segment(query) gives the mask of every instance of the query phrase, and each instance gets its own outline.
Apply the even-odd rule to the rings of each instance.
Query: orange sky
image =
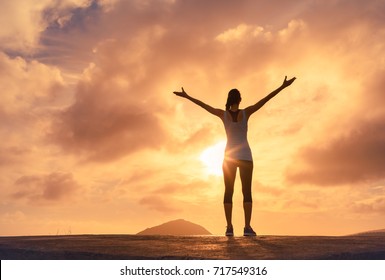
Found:
[[[170,220],[181,218],[200,224],[215,234],[223,234],[225,228],[222,177],[211,173],[201,158],[205,150],[225,140],[223,125],[219,120],[193,104],[171,94],[182,86],[191,95],[223,110],[229,89],[238,88],[242,95],[241,107],[251,105],[279,86],[285,75],[298,77],[293,85],[282,92],[249,120],[249,139],[254,159],[253,193],[254,205],[252,224],[258,234],[339,235],[385,227],[385,81],[385,1],[336,0],[316,1],[256,1],[156,0],[152,1],[86,0],[41,1],[7,0],[0,2],[0,173],[0,235],[108,233],[135,233]],[[238,177],[234,202],[235,234],[240,234],[243,226],[242,199]]]

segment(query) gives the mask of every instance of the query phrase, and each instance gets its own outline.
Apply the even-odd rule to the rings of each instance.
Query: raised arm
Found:
[[[281,91],[285,88],[289,86],[293,83],[296,78],[294,76],[292,79],[288,80],[286,75],[285,78],[281,86],[276,89],[269,94],[265,97],[263,98],[255,104],[244,109],[248,117],[249,116],[260,109],[262,107],[271,99],[275,96]]]
[[[219,117],[222,119],[224,114],[224,112],[223,110],[214,108],[203,102],[190,96],[184,91],[183,86],[181,92],[174,91],[173,93],[176,95],[189,100],[197,105],[201,107],[210,113]]]

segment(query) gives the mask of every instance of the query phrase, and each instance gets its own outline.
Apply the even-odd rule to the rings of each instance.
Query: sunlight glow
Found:
[[[226,144],[226,141],[222,141],[207,148],[201,153],[200,158],[200,159],[205,166],[206,167],[206,171],[207,173],[212,175],[221,176],[222,174],[222,164],[224,156],[224,152]]]

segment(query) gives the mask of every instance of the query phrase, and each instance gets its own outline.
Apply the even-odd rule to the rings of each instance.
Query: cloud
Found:
[[[55,99],[59,96],[64,85],[64,82],[60,70],[56,67],[51,67],[34,60],[29,61],[19,56],[11,58],[0,51],[0,71],[1,75],[0,80],[0,88],[2,92],[7,94],[2,94],[3,101],[0,105],[0,111],[9,116],[8,119],[9,121],[17,115],[22,113],[27,114],[32,110],[34,113],[43,107],[44,108],[51,103],[55,103]]]
[[[383,196],[377,196],[370,199],[367,199],[363,201],[358,201],[353,203],[351,207],[354,212],[366,215],[371,214],[384,214],[385,212],[385,197]]]
[[[58,119],[54,124],[53,133],[49,136],[55,144],[59,144],[66,152],[70,152],[81,156],[85,156],[87,160],[102,161],[109,161],[123,157],[142,149],[155,149],[160,148],[164,140],[164,132],[158,119],[153,115],[144,111],[137,107],[131,107],[131,110],[119,105],[103,106],[104,104],[86,105],[82,102],[73,106],[66,111],[59,115]]]
[[[48,137],[52,142],[61,146],[64,150],[84,157],[88,160],[101,161],[108,161],[120,158],[143,149],[159,149],[164,143],[166,133],[158,116],[163,110],[152,100],[156,94],[155,90],[147,85],[145,77],[141,75],[140,62],[130,51],[123,51],[122,47],[118,47],[115,42],[110,42],[111,46],[106,51],[119,53],[119,57],[112,55],[98,66],[91,66],[81,82],[77,86],[74,103],[56,114],[51,130]]]
[[[6,49],[16,51],[22,51],[29,50],[37,45],[39,37],[39,33],[44,30],[45,26],[41,21],[41,12],[48,1],[40,1],[38,5],[29,1],[21,1],[1,1],[0,8],[1,13],[0,32],[0,43],[2,50]]]
[[[279,40],[282,42],[288,40],[294,36],[300,35],[300,32],[304,30],[306,26],[305,22],[301,20],[291,20],[286,27],[276,32],[267,29],[261,26],[246,24],[243,23],[234,28],[229,29],[216,36],[215,39],[222,43],[235,43],[244,45],[249,44],[257,43],[261,44],[265,43],[272,44],[275,39],[275,41]]]
[[[26,0],[14,0],[10,1],[6,0],[0,2],[0,9],[1,13],[0,20],[0,49],[12,53],[35,53],[40,44],[40,38],[41,34],[46,28],[52,24],[58,24],[62,26],[69,22],[74,10],[88,7],[94,1],[86,0],[66,0],[62,1],[48,0],[43,0],[38,2],[34,2]]]
[[[15,187],[20,190],[13,193],[12,197],[15,199],[25,199],[28,201],[33,203],[40,202],[59,201],[68,198],[78,190],[80,186],[78,184],[74,179],[71,173],[61,173],[56,172],[45,175],[37,175],[23,176],[18,179],[15,183]]]
[[[337,59],[340,63],[338,72],[339,79],[335,80],[333,86],[329,88],[329,96],[316,121],[320,128],[319,133],[310,137],[312,141],[306,143],[298,150],[285,174],[287,182],[291,184],[309,184],[323,186],[356,185],[361,183],[372,184],[385,178],[382,168],[385,156],[385,111],[382,105],[385,100],[383,93],[385,89],[382,59],[385,45],[379,38],[385,38],[383,23],[376,11],[384,8],[383,3],[372,1],[366,6],[362,7],[361,16],[357,16],[358,2],[352,2],[336,1],[320,6],[320,12],[332,15],[341,9],[341,4],[346,4],[346,12],[335,21],[328,22],[318,21],[318,16],[310,20],[311,13],[307,13],[305,17],[309,23],[309,28],[320,30],[320,35],[315,36],[315,42],[319,43],[326,39],[331,41],[328,45],[322,45],[321,49],[329,52],[330,59]],[[337,24],[334,29],[329,24]]]
[[[371,74],[362,79],[357,77],[361,82],[358,92],[351,94],[357,96],[350,102],[346,100],[345,106],[341,104],[341,113],[330,120],[329,124],[324,126],[323,130],[317,139],[301,148],[297,153],[286,173],[287,182],[294,184],[311,184],[323,186],[352,185],[359,183],[366,183],[370,184],[384,179],[383,165],[385,167],[385,111],[382,105],[385,100],[383,94],[385,87],[381,66],[377,64],[370,69]],[[344,110],[344,106],[350,110]],[[352,68],[349,72],[354,71]]]
[[[383,165],[385,167],[385,118],[381,118],[374,120],[368,120],[357,123],[355,127],[345,135],[332,140],[326,145],[318,147],[314,145],[303,148],[299,156],[300,163],[288,170],[287,179],[290,183],[307,183],[326,186],[332,186],[344,184],[353,184],[368,181],[374,181],[384,179]]]
[[[252,38],[256,38],[261,37],[263,41],[264,40],[269,41],[271,34],[270,32],[264,32],[264,28],[260,26],[254,26],[243,24],[239,24],[236,28],[232,28],[223,32],[223,33],[217,35],[215,39],[223,43],[227,43],[233,41],[239,41],[244,42],[245,39]]]
[[[0,146],[0,167],[16,166],[22,162],[24,157],[25,157],[29,150],[28,149],[24,147],[12,146],[4,147]]]
[[[172,206],[171,206],[168,200],[160,196],[150,196],[143,198],[138,202],[141,204],[153,210],[155,210],[164,213],[173,213],[178,212],[181,210]]]
[[[2,174],[11,174],[23,172],[28,169],[30,173],[33,168],[47,160],[46,155],[43,151],[46,148],[42,140],[47,126],[51,121],[51,111],[59,105],[62,99],[62,95],[65,91],[65,85],[60,70],[55,67],[46,65],[34,60],[28,60],[21,57],[10,58],[2,52],[0,52],[0,93],[2,102],[0,104],[0,116],[1,120],[0,133],[0,166]],[[4,188],[10,187],[9,184],[4,184]]]

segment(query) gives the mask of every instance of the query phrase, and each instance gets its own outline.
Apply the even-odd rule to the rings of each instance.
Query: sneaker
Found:
[[[231,226],[232,227],[227,227],[226,230],[225,236],[234,236],[233,227]]]
[[[244,231],[244,236],[255,236],[257,235],[251,227],[247,227],[247,229],[245,226]]]

